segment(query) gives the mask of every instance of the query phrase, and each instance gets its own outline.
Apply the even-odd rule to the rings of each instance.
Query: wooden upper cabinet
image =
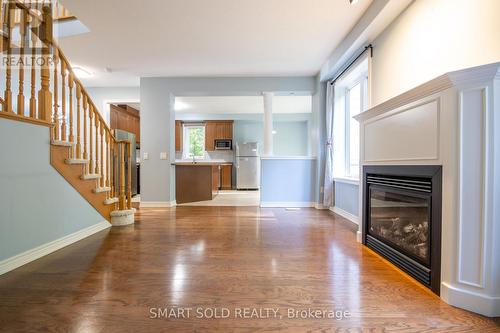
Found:
[[[215,150],[215,140],[220,139],[228,139],[233,140],[233,120],[211,120],[205,122],[205,146],[207,151],[211,151]]]
[[[215,149],[216,129],[216,123],[212,121],[207,121],[205,124],[205,150],[208,151],[214,151]]]
[[[136,135],[136,143],[140,144],[140,118],[139,111],[129,106],[125,105],[111,105],[110,110],[110,129],[118,129],[126,131]]]
[[[175,151],[182,151],[183,129],[183,126],[182,121],[178,120],[176,120],[175,123]]]

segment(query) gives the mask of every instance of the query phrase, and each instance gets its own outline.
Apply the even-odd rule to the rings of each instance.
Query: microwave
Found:
[[[232,140],[228,139],[216,139],[215,142],[215,150],[231,150],[232,148]]]

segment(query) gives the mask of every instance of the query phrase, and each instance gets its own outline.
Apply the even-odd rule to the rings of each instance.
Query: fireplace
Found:
[[[378,253],[439,295],[440,281],[441,221],[441,166],[365,166],[363,171],[364,191],[364,214],[363,243],[370,248]]]

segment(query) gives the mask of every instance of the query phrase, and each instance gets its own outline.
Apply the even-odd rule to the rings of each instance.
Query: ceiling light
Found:
[[[351,4],[355,4],[360,0],[349,0],[350,4],[353,5]]]
[[[273,135],[277,134],[277,132],[278,131],[274,130],[272,132]]]
[[[73,72],[78,78],[83,79],[88,78],[92,76],[92,73],[85,69],[79,66],[76,66],[72,67]]]

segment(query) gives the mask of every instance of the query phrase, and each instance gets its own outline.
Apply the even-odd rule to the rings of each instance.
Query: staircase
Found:
[[[115,226],[134,223],[134,210],[131,204],[131,179],[130,168],[124,168],[131,163],[131,142],[116,139],[82,84],[75,75],[69,62],[52,36],[53,16],[58,10],[54,11],[50,2],[45,1],[38,7],[26,6],[23,1],[16,0],[4,1],[0,0],[0,27],[1,41],[0,50],[2,58],[26,59],[30,61],[5,64],[0,67],[0,78],[5,77],[4,95],[0,100],[1,107],[0,117],[50,127],[51,137],[50,162],[55,169],[105,218]],[[30,95],[25,97],[25,90]]]

